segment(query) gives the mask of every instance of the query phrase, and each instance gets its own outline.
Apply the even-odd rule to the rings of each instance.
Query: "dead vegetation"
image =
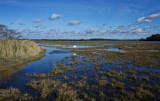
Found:
[[[103,79],[97,81],[97,85],[100,87],[106,86],[107,84],[107,80]]]
[[[43,51],[39,46],[32,41],[26,40],[13,40],[5,39],[1,39],[0,42],[0,57],[2,58],[17,57],[32,57],[36,56],[41,52]]]
[[[31,87],[32,89],[40,91],[40,96],[41,98],[45,98],[57,89],[57,87],[59,87],[61,82],[58,80],[54,81],[56,80],[44,79],[43,80],[35,81],[29,81],[29,83],[27,85]]]
[[[27,94],[28,93],[24,94],[21,94],[19,89],[14,88],[11,88],[7,89],[0,89],[0,101],[11,101],[16,100],[14,101],[18,100],[22,101],[26,100],[24,101],[32,100],[32,97]]]
[[[120,82],[117,82],[117,81],[113,79],[111,83],[111,87],[113,88],[117,88],[122,89],[124,88],[124,83]]]
[[[136,91],[136,95],[135,96],[142,100],[146,100],[154,98],[154,96],[150,91],[146,90],[141,87],[139,88],[137,88]]]
[[[58,88],[56,95],[57,93],[57,96],[56,101],[83,101],[78,98],[78,96],[77,91],[74,90],[70,87],[66,85],[68,84],[65,83],[63,84],[62,85],[59,89]]]

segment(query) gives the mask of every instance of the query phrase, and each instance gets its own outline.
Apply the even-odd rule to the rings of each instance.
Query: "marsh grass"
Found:
[[[102,79],[101,79],[97,81],[97,85],[100,87],[102,87],[106,86],[108,82],[106,81],[108,80]]]
[[[73,86],[81,89],[85,87],[86,85],[86,81],[80,81],[82,80],[78,81],[73,81],[68,83]]]
[[[110,84],[112,88],[116,88],[123,89],[124,87],[124,83],[121,82],[117,82],[117,81],[113,79],[111,83]]]
[[[136,75],[134,74],[128,79],[131,81],[136,81],[137,79]]]
[[[60,75],[66,73],[66,71],[56,68],[58,67],[53,67],[55,68],[49,72],[48,75],[51,76]]]
[[[69,80],[69,78],[65,75],[64,77],[63,75],[63,80]]]
[[[82,82],[83,81],[87,80],[87,77],[83,75],[81,77]]]
[[[138,43],[115,43],[114,47],[128,51],[123,53],[119,52],[113,52],[100,49],[106,49],[110,47],[106,45],[102,42],[97,45],[97,47],[71,49],[73,48],[60,48],[63,49],[68,49],[77,54],[77,56],[72,56],[64,58],[62,62],[55,65],[57,66],[46,75],[47,77],[52,76],[51,78],[57,79],[61,80],[55,90],[50,91],[51,87],[46,88],[48,92],[44,90],[45,95],[41,98],[46,98],[53,92],[55,92],[57,96],[57,101],[75,100],[79,100],[79,96],[83,100],[90,101],[94,101],[98,100],[105,101],[109,100],[118,101],[122,100],[123,101],[152,100],[158,100],[159,96],[156,95],[160,93],[159,87],[155,86],[155,85],[159,84],[159,79],[160,77],[157,71],[159,71],[160,64],[160,53],[156,52],[138,51],[140,50],[155,49],[159,44],[154,45],[153,48],[151,46],[147,46],[147,44],[142,44],[138,45]],[[85,45],[89,43],[73,42],[69,42],[69,44]],[[38,89],[41,87],[37,87],[37,89],[43,96],[42,90]],[[123,45],[133,47],[132,49],[124,47]],[[65,45],[65,42],[55,42]],[[45,77],[44,80],[48,80]],[[41,78],[39,82],[43,80]],[[32,83],[36,86],[37,84]],[[54,79],[50,81],[55,81]],[[99,46],[103,45],[103,47]],[[71,77],[72,79],[68,78]]]
[[[160,80],[160,76],[158,75],[154,75],[154,79]]]
[[[147,74],[151,76],[152,76],[152,71],[148,69],[149,70],[138,70],[137,72],[141,74]]]
[[[154,96],[151,92],[147,90],[142,88],[142,87],[138,88],[136,91],[136,95],[135,96],[142,100],[142,99],[145,100],[153,99],[154,97]]]
[[[144,81],[149,82],[149,78],[147,77],[142,77],[141,80]]]
[[[66,71],[71,71],[73,69],[67,66],[61,65],[60,65],[60,69]]]
[[[118,73],[114,71],[109,71],[106,75],[107,77],[112,78],[125,79],[125,74],[123,73],[122,72]]]
[[[47,77],[47,75],[43,73],[41,74],[30,74],[32,75],[25,74],[25,76],[30,77],[43,79]]]
[[[71,77],[74,79],[76,79],[78,77],[75,75]]]
[[[44,80],[34,81],[29,81],[29,83],[27,85],[31,87],[32,89],[40,91],[40,97],[44,99],[45,98],[57,89],[57,87],[59,87],[61,82],[58,80],[42,79]]]
[[[79,65],[81,62],[79,61],[78,60],[75,64]]]
[[[74,65],[74,63],[72,61],[71,63],[67,63],[67,65]]]
[[[127,70],[126,73],[129,74],[133,74],[131,75],[136,74],[136,71],[131,70]]]
[[[42,50],[38,45],[31,41],[27,40],[13,40],[5,39],[1,39],[0,42],[0,57],[4,57],[2,58],[9,57],[32,57],[38,55],[41,51],[42,53]]]
[[[78,91],[74,90],[65,83],[63,84],[62,85],[59,89],[58,88],[56,95],[57,93],[57,96],[56,101],[83,101],[79,99],[78,96],[77,92]]]
[[[0,89],[0,101],[9,101],[16,100],[14,101],[19,100],[21,101],[22,99],[23,101],[26,100],[24,101],[32,100],[32,97],[27,94],[28,93],[24,94],[21,94],[19,89],[15,88],[11,88],[7,89]]]

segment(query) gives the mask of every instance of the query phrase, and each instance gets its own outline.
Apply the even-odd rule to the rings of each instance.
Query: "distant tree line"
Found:
[[[150,36],[145,39],[141,38],[140,41],[160,41],[160,34],[154,34]]]
[[[15,30],[11,29],[8,29],[6,25],[4,25],[0,24],[0,39],[4,38],[5,39],[15,39],[16,38],[17,39],[21,37],[22,37],[22,34],[21,36],[19,32],[18,34]]]

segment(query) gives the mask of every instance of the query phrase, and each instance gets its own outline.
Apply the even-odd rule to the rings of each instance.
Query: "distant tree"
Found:
[[[141,38],[140,41],[145,41],[145,39],[143,38]]]
[[[155,34],[151,35],[151,36],[146,38],[146,41],[160,41],[160,34]]]
[[[160,41],[160,34],[154,34],[146,38],[145,39],[141,38],[140,41]]]
[[[21,33],[18,33],[15,31],[11,29],[8,29],[6,25],[1,25],[0,23],[0,38],[10,39],[19,38],[23,36],[21,35],[19,34]]]

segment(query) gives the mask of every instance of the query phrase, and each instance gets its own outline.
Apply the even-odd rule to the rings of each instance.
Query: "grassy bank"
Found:
[[[5,70],[6,70],[10,67],[14,67],[20,65],[22,65],[29,62],[40,58],[44,56],[44,54],[43,54],[45,50],[42,49],[36,44],[32,41],[26,40],[13,40],[4,39],[0,40],[0,71]]]

